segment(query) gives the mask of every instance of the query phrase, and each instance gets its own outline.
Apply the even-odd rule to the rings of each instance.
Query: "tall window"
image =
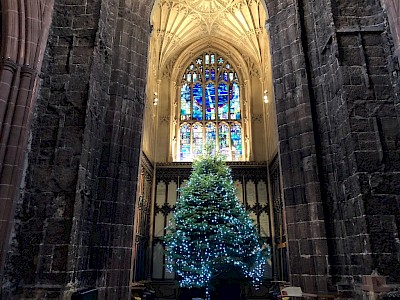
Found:
[[[241,116],[240,87],[238,77],[236,72],[228,60],[216,53],[204,53],[189,64],[182,78],[180,93],[179,156],[179,161],[190,161],[197,156],[201,154],[205,143],[209,143],[213,145],[214,151],[218,151],[226,156],[228,160],[234,161],[243,160],[242,115]]]

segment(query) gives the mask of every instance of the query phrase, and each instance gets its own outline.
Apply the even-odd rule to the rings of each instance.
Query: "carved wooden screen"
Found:
[[[157,281],[174,279],[176,275],[167,272],[164,266],[165,262],[162,239],[165,233],[165,228],[172,217],[174,207],[178,197],[177,188],[182,186],[189,177],[191,170],[191,163],[174,163],[165,165],[157,168],[156,193],[154,208],[153,242],[152,257],[152,279]],[[263,240],[271,246],[270,214],[267,184],[267,166],[262,164],[256,165],[249,163],[233,163],[228,163],[232,168],[232,174],[237,190],[238,201],[245,205],[250,215],[257,227]],[[272,279],[271,265],[270,261],[265,276]]]
[[[149,249],[150,227],[150,217],[152,186],[153,175],[151,166],[144,157],[142,163],[141,172],[139,176],[137,196],[137,200],[135,209],[134,232],[134,236],[133,255],[134,259],[133,268],[133,281],[137,281],[146,280],[149,275],[148,263],[149,261]]]

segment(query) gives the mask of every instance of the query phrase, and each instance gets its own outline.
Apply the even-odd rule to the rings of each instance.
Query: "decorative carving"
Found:
[[[232,170],[232,176],[234,180],[242,180],[243,178],[247,180],[252,180],[256,183],[261,180],[266,180],[267,176],[267,162],[227,162],[227,164]],[[171,181],[181,182],[189,178],[192,170],[192,163],[188,162],[176,162],[172,163],[163,163],[157,164],[157,182],[163,181],[167,184]]]
[[[263,118],[263,114],[252,114],[251,117],[252,118],[252,122],[262,122]]]
[[[146,171],[147,171],[152,177],[154,168],[150,161],[144,152],[142,152],[141,159],[141,165],[145,170]]]
[[[159,121],[161,124],[164,123],[169,123],[170,121],[170,115],[163,115],[159,116]]]

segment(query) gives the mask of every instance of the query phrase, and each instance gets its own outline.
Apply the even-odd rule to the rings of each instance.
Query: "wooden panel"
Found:
[[[160,207],[165,203],[166,189],[166,184],[162,181],[157,184],[156,200],[156,204]]]
[[[177,185],[175,181],[173,181],[168,184],[168,190],[167,203],[171,206],[175,205],[177,196]]]
[[[162,244],[160,243],[158,243],[154,245],[153,252],[153,272],[152,272],[154,280],[155,279],[163,279],[164,263],[163,253],[164,253]]]
[[[250,205],[248,206],[253,207],[256,203],[256,190],[255,183],[251,180],[249,180],[246,184],[246,197],[247,205]]]

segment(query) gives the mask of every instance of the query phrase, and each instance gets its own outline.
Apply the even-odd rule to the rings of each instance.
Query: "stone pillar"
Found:
[[[8,247],[10,231],[12,227],[16,200],[23,170],[23,160],[26,153],[26,149],[28,130],[35,102],[35,90],[37,86],[37,75],[40,68],[50,22],[53,4],[53,0],[33,0],[26,6],[22,0],[1,0],[1,7],[2,18],[4,26],[1,44],[0,82],[0,201],[2,208],[0,214],[0,282],[2,278],[4,263]]]
[[[327,234],[325,229],[323,200],[318,165],[318,142],[316,138],[313,106],[315,101],[315,97],[310,89],[311,80],[306,49],[304,49],[304,33],[302,36],[304,17],[299,12],[299,1],[287,0],[267,1],[271,25],[270,31],[275,97],[277,113],[279,141],[283,179],[284,200],[286,215],[288,243],[290,280],[294,285],[302,287],[305,292],[312,293],[319,291],[327,292],[329,288]]]
[[[361,283],[362,275],[370,274],[375,269],[394,283],[399,280],[398,259],[399,210],[398,201],[399,188],[398,179],[400,153],[397,146],[400,140],[398,105],[398,65],[393,55],[384,12],[380,1],[324,0],[319,1],[297,0],[267,1],[270,17],[272,60],[283,178],[284,198],[286,208],[290,269],[292,284],[301,285],[305,292],[323,292],[337,289],[353,291]]]

